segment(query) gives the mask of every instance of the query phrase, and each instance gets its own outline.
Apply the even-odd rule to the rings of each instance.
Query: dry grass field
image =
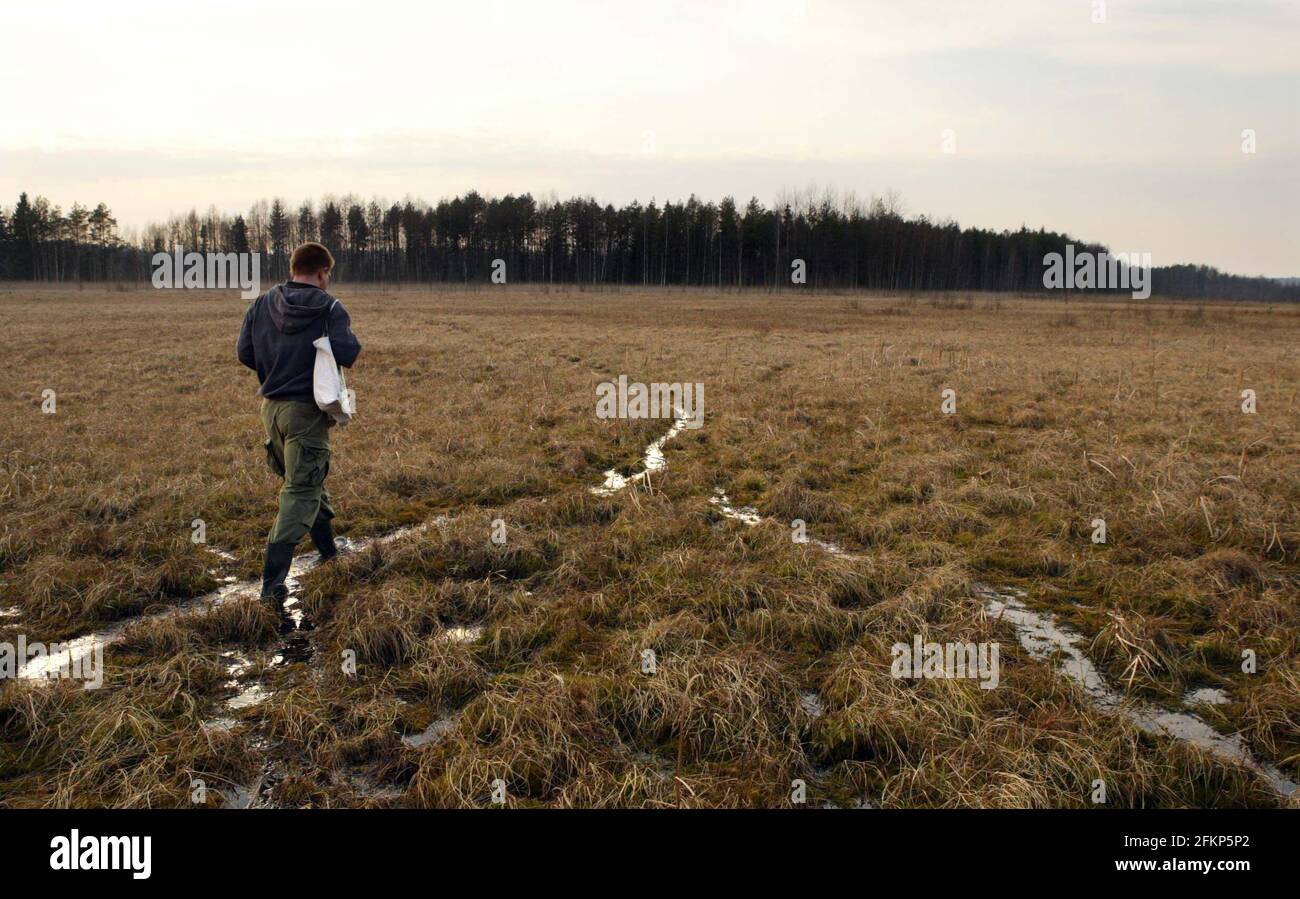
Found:
[[[238,591],[211,602],[224,578],[255,579],[278,488],[262,457],[255,378],[233,355],[245,303],[232,292],[0,289],[7,353],[0,409],[0,641],[58,641],[118,627],[100,690],[69,681],[0,681],[0,806],[492,806],[494,787],[507,806],[791,806],[792,781],[806,783],[807,807],[1092,807],[1098,780],[1110,807],[1271,806],[1287,803],[1266,776],[1188,741],[1138,726],[1126,706],[1183,711],[1190,691],[1222,691],[1195,714],[1293,782],[1300,765],[1300,308],[1042,300],[1014,298],[517,289],[359,291],[339,286],[365,350],[351,375],[360,419],[335,433],[330,483],[339,530],[362,548],[302,576],[300,604],[313,630],[281,636],[274,614]],[[591,493],[611,467],[629,475],[671,422],[597,419],[595,386],[625,373],[630,381],[704,383],[705,424],[665,443],[666,468],[608,497]],[[1024,591],[1024,606],[1069,628],[1123,706],[1098,702],[1043,652],[1028,652],[1012,622],[991,613],[981,585]],[[891,645],[924,641],[1000,643],[1001,682],[891,677]],[[715,491],[763,516],[754,526],[724,515]],[[793,519],[844,553],[791,539]],[[1256,391],[1258,413],[1242,413],[1244,389]],[[943,390],[955,390],[956,414],[941,412]],[[203,520],[207,546],[191,542],[194,519]],[[42,413],[44,390],[56,391],[57,412]],[[490,540],[495,519],[506,522],[505,544]],[[1092,542],[1096,518],[1106,520],[1107,542]],[[363,541],[431,521],[390,541]]]

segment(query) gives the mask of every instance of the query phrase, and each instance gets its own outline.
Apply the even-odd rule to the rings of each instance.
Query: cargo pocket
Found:
[[[297,462],[292,480],[295,485],[315,487],[322,485],[328,473],[330,457],[329,442],[321,439],[305,438],[299,441]]]
[[[272,441],[268,440],[264,443],[267,465],[278,477],[283,478],[285,475],[285,469],[283,460],[277,452]]]

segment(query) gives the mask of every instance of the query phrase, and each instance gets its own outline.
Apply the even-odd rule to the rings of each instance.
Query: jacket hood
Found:
[[[285,334],[296,334],[306,329],[324,317],[334,299],[325,291],[313,286],[300,286],[286,283],[275,287],[266,295],[271,319],[277,330]]]

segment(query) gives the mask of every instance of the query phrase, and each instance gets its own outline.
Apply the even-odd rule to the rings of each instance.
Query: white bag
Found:
[[[313,375],[313,391],[315,402],[319,408],[327,413],[336,424],[347,425],[355,413],[355,397],[352,391],[347,388],[344,375],[333,355],[327,327],[325,334],[313,342],[316,352]]]

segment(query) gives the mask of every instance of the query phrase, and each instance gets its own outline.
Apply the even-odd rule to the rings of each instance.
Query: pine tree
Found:
[[[271,208],[268,227],[271,245],[273,277],[278,278],[285,276],[285,262],[287,258],[290,235],[290,222],[282,201],[278,198],[273,201]]]
[[[37,242],[40,235],[37,214],[24,191],[20,196],[12,217],[11,227],[12,239],[12,268],[15,278],[19,280],[32,280],[35,276],[35,257]]]
[[[320,220],[320,242],[333,253],[338,253],[342,246],[342,236],[343,220],[342,215],[338,207],[333,201],[329,201],[322,212]]]
[[[297,220],[297,243],[303,243],[316,240],[318,224],[312,205],[308,202],[304,202],[299,209]]]
[[[237,215],[232,223],[230,231],[231,249],[237,253],[246,253],[250,252],[248,230],[246,223],[242,215]]]

